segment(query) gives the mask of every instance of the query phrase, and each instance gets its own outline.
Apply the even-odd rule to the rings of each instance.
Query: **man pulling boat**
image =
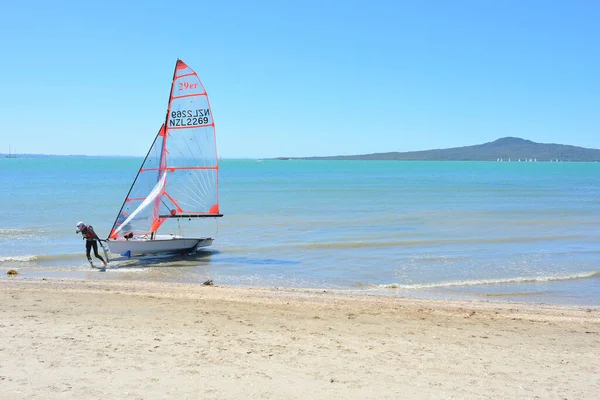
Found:
[[[94,251],[94,256],[102,261],[105,268],[107,266],[107,262],[99,255],[98,250],[98,242],[96,242],[101,240],[97,235],[91,225],[86,225],[81,221],[76,224],[76,233],[82,233],[83,238],[86,242],[86,256],[88,260],[93,267],[92,259],[90,254],[92,247]]]

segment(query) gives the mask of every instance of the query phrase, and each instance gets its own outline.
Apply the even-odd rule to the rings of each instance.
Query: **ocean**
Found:
[[[102,238],[107,236],[139,166],[142,158],[54,156],[0,158],[0,280],[16,279],[5,274],[10,269],[18,269],[21,277],[60,277],[86,279],[146,280],[199,283],[212,279],[215,285],[306,288],[341,291],[358,295],[378,295],[578,305],[600,305],[600,163],[522,162],[321,161],[295,160],[224,160],[220,161],[219,195],[222,218],[197,219],[168,227],[192,235],[215,236],[213,247],[189,256],[166,256],[114,261],[105,273],[91,269],[85,257],[85,245],[74,229],[78,220],[91,224]]]

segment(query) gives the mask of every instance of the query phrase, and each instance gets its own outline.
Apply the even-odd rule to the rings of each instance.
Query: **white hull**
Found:
[[[159,236],[155,239],[134,238],[129,240],[120,239],[114,240],[108,240],[106,243],[111,253],[121,255],[130,252],[130,255],[136,255],[162,253],[177,253],[192,252],[201,247],[211,246],[213,238],[184,238],[173,236]]]

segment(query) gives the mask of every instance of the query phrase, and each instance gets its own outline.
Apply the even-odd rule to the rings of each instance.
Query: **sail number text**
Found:
[[[169,127],[176,127],[195,126],[207,124],[209,123],[210,109],[197,109],[195,110],[188,110],[172,111],[170,116],[169,123]]]

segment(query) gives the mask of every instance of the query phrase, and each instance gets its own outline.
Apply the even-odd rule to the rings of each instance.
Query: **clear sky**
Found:
[[[195,69],[208,91],[216,123],[219,154],[223,158],[331,155],[420,150],[479,144],[509,135],[537,141],[600,148],[600,0],[408,1],[325,1],[146,1],[1,1],[0,13],[0,152],[14,151],[28,153],[144,156],[164,119],[174,65],[178,57]]]

